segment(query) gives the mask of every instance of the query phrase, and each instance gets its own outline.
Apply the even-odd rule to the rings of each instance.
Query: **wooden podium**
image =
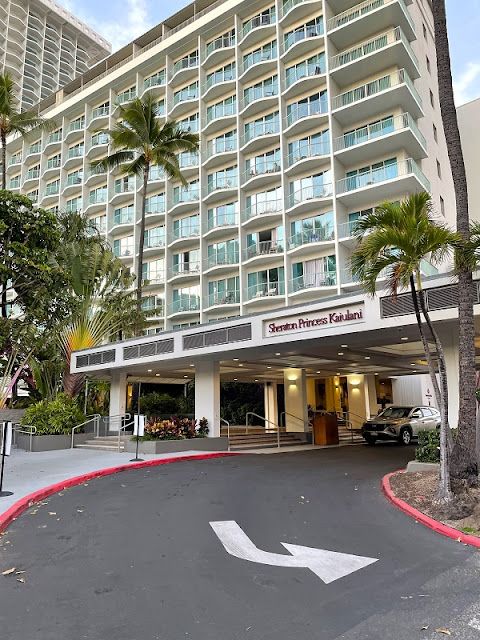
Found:
[[[314,444],[323,446],[334,445],[339,445],[338,422],[336,413],[315,413],[313,420],[313,436]]]

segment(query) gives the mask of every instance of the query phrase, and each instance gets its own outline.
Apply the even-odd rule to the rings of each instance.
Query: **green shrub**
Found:
[[[142,396],[140,402],[140,407],[141,413],[150,417],[167,415],[169,416],[187,413],[193,413],[193,407],[187,407],[186,402],[183,396],[173,397],[167,393],[162,393],[155,392]]]
[[[433,463],[438,463],[440,459],[439,449],[440,445],[440,433],[438,429],[432,430],[420,430],[418,436],[418,446],[415,455],[416,460],[420,462]]]
[[[84,415],[76,401],[63,394],[59,394],[53,401],[43,400],[27,408],[21,423],[25,425],[33,426],[37,428],[36,435],[48,435],[71,434],[73,427],[82,423],[85,419]]]

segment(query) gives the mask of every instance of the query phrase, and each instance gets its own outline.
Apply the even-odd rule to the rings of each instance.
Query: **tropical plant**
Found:
[[[58,434],[70,435],[74,427],[81,424],[85,419],[84,415],[76,401],[64,394],[58,394],[54,400],[43,400],[27,408],[20,424],[36,427],[36,435],[60,435]]]
[[[418,327],[428,366],[432,384],[441,413],[441,468],[438,500],[447,503],[452,499],[449,475],[449,458],[451,439],[448,421],[448,389],[445,359],[442,344],[432,323],[425,302],[422,284],[421,265],[426,258],[432,265],[440,265],[449,257],[453,246],[458,240],[457,236],[444,225],[433,220],[431,195],[425,192],[412,195],[400,203],[386,202],[356,222],[358,245],[351,258],[352,270],[369,294],[375,295],[377,280],[383,275],[393,296],[397,295],[399,289],[410,288]],[[435,344],[441,383],[439,389],[433,355],[430,348],[429,339],[422,320],[422,314],[426,322],[428,331]]]
[[[1,183],[1,189],[6,190],[6,152],[7,138],[11,135],[17,134],[24,138],[33,130],[50,130],[55,127],[54,121],[45,119],[40,116],[34,111],[21,111],[19,108],[19,103],[15,93],[15,84],[13,78],[6,72],[0,75],[0,139],[2,168]]]
[[[166,419],[151,418],[145,426],[144,436],[138,438],[141,440],[180,440],[207,437],[209,429],[207,419],[203,418],[198,421],[194,419],[174,417]],[[137,440],[136,435],[132,439]]]
[[[458,433],[451,457],[451,475],[460,480],[466,480],[469,485],[474,486],[478,484],[478,467],[476,425],[475,337],[473,280],[471,264],[463,258],[462,249],[457,251],[459,332],[459,400]],[[433,0],[432,6],[434,25],[440,107],[456,196],[456,228],[464,244],[469,242],[470,230],[467,180],[454,98],[446,14],[445,0]]]
[[[173,121],[161,125],[158,120],[156,102],[150,94],[143,99],[137,99],[119,108],[119,121],[109,133],[113,153],[105,158],[91,164],[93,168],[100,167],[105,170],[119,167],[122,173],[140,177],[142,182],[141,201],[141,214],[136,271],[137,306],[140,311],[142,301],[142,270],[144,251],[145,221],[147,185],[151,167],[156,166],[163,169],[168,178],[186,184],[179,165],[178,154],[187,151],[194,152],[198,151],[199,141],[197,134],[185,131]]]

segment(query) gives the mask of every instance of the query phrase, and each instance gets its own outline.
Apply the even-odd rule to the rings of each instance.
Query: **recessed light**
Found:
[[[274,356],[279,356],[282,354],[278,352],[274,354],[276,355]]]
[[[188,378],[188,375],[185,375],[182,377],[187,378]]]
[[[341,346],[340,344],[341,348],[348,348],[348,345],[346,344],[342,344]]]
[[[233,361],[239,361],[239,358],[233,358]]]
[[[338,356],[343,356],[344,354],[344,352],[338,352]]]
[[[267,369],[271,369],[272,367],[271,366],[267,366]]]
[[[258,379],[253,380],[256,382],[258,382]]]
[[[239,366],[239,367],[243,367],[244,365],[240,363]]]
[[[369,360],[372,358],[369,356],[365,356],[364,360],[365,358],[365,360]]]
[[[358,366],[358,363],[351,363],[351,366],[354,367]]]
[[[373,375],[377,376],[380,374],[376,373]]]
[[[414,370],[411,372],[416,373],[417,373],[417,370]]]
[[[193,367],[195,366],[193,363],[188,366]]]
[[[322,372],[320,371],[316,371],[316,374],[320,374]]]
[[[416,363],[412,362],[414,363],[411,363],[411,366],[416,366]]]
[[[336,375],[339,376],[341,375],[340,372],[337,372]]]
[[[149,369],[147,370],[149,374],[150,373],[152,372],[152,369]]]
[[[405,336],[400,338],[402,339],[400,340],[404,341],[408,341],[409,339],[409,338]]]
[[[160,377],[160,373],[156,373],[156,375],[155,373],[156,377]]]
[[[238,378],[234,378],[234,381],[238,381]]]

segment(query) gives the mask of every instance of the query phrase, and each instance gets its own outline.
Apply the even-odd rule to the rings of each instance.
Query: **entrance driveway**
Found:
[[[357,447],[262,456],[249,455],[205,461],[194,461],[128,472],[96,480],[49,498],[48,503],[29,511],[12,524],[0,548],[1,571],[14,567],[26,573],[0,578],[0,637],[12,640],[244,640],[403,640],[439,638],[434,629],[452,625],[452,636],[467,640],[480,637],[471,624],[480,595],[477,553],[420,526],[388,504],[379,491],[381,475],[403,466],[413,456],[413,449],[386,445],[373,448]],[[286,555],[282,542],[379,559],[375,563],[327,585],[309,569],[257,564],[228,555],[209,522],[234,520],[260,550]]]

